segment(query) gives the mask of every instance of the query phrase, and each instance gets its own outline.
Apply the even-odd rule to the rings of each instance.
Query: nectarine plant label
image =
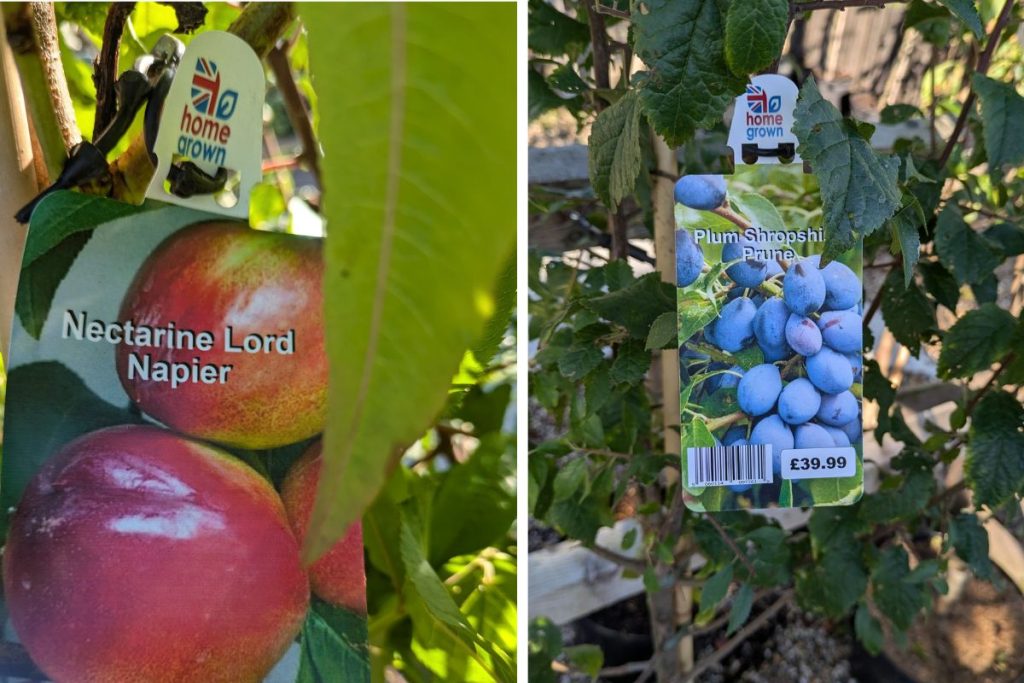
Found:
[[[790,128],[797,88],[785,78],[759,75],[736,101],[731,139],[736,157],[736,172],[730,176],[686,175],[676,183],[676,269],[679,334],[681,440],[684,498],[689,508],[700,511],[852,504],[861,496],[863,478],[861,437],[862,317],[861,245],[830,260],[824,258],[826,236],[822,227],[820,194],[813,176],[803,173]]]
[[[310,680],[316,671],[332,671],[331,680],[369,681],[362,532],[358,522],[321,559],[306,567],[299,556],[320,475],[328,366],[324,347],[322,239],[253,230],[247,224],[179,206],[152,204],[138,208],[76,193],[58,192],[42,201],[30,226],[17,307],[37,311],[39,328],[15,322],[9,367],[0,496],[4,511],[3,599],[10,626],[36,666],[56,683],[260,682],[274,669],[275,679]],[[48,307],[38,305],[39,280],[56,282]],[[81,224],[64,220],[65,216],[85,217],[91,235],[82,242]],[[75,255],[71,266],[47,258],[69,251]]]

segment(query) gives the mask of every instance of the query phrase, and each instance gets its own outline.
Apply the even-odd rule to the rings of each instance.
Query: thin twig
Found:
[[[998,46],[1000,37],[1008,22],[1011,15],[1015,0],[1006,0],[993,29],[988,38],[985,49],[978,61],[976,73],[983,75],[987,73],[996,49]],[[973,88],[965,100],[953,131],[948,140],[938,161],[939,167],[944,168],[951,156],[954,148],[965,127],[976,98]]]
[[[709,521],[729,547],[733,550],[737,557],[744,565],[747,569],[751,577],[755,576],[756,572],[752,564],[749,559],[732,538],[713,514],[708,514],[704,516]]]
[[[644,561],[622,555],[614,551],[608,549],[595,543],[593,546],[587,546],[588,550],[601,557],[625,568],[635,571],[639,573],[644,571],[647,565]]]
[[[604,5],[599,2],[595,2],[594,9],[597,13],[624,19],[630,19],[631,17],[630,12],[625,10],[620,10],[616,8]]]
[[[95,118],[92,139],[96,140],[115,118],[117,107],[115,84],[118,77],[120,45],[126,23],[136,4],[135,2],[120,2],[111,4],[105,21],[101,49],[94,61],[93,81],[96,91],[96,101]]]
[[[764,626],[792,600],[793,590],[788,588],[779,598],[745,626],[720,648],[710,655],[701,659],[691,671],[676,678],[678,683],[689,683],[695,680],[702,674],[720,662],[741,644]]]
[[[910,0],[811,0],[807,2],[795,2],[790,4],[790,13],[791,17],[807,11],[828,10],[838,10],[842,11],[848,8],[871,7],[882,9],[888,4],[898,4],[907,2]]]
[[[310,113],[294,79],[286,51],[280,47],[274,47],[268,55],[268,62],[274,74],[277,87],[282,96],[288,118],[302,145],[302,151],[299,157],[316,179],[318,185],[322,187],[319,162],[319,149],[313,129]]]
[[[999,377],[1009,364],[1015,360],[1017,354],[1013,351],[1010,351],[1001,359],[998,366],[986,384],[977,392],[973,395],[971,399],[965,406],[965,415],[970,416],[976,406],[981,399],[995,384]]]
[[[62,63],[54,6],[49,2],[32,2],[31,9],[33,31],[44,71],[52,105],[66,150],[81,142],[81,134],[78,128]]]
[[[884,280],[875,295],[869,307],[865,313],[863,320],[863,324],[866,328],[873,317],[880,307],[882,296],[884,289]],[[893,264],[894,267],[899,262]]]

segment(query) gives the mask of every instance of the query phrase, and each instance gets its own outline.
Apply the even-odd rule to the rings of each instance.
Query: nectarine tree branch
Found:
[[[319,147],[313,129],[310,113],[296,84],[288,59],[287,51],[282,46],[276,46],[269,53],[267,59],[275,77],[277,87],[282,97],[288,117],[302,145],[302,150],[298,157],[300,162],[313,174],[319,187],[321,183],[321,178],[319,162]]]
[[[44,72],[50,100],[66,151],[81,141],[81,134],[78,128],[62,63],[54,6],[49,2],[32,2],[31,7],[31,18],[35,40]]]
[[[111,5],[105,21],[100,52],[94,61],[93,81],[96,91],[96,99],[95,120],[93,130],[94,141],[114,118],[117,110],[117,105],[114,88],[118,77],[119,55],[122,36],[128,19],[135,7],[136,2],[119,2]]]

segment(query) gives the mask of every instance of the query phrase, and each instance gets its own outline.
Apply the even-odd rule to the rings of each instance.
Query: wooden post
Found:
[[[13,54],[6,38],[0,38],[0,187],[4,190],[0,195],[0,355],[5,356],[8,352],[21,259],[27,230],[12,218],[18,210],[33,197],[37,189],[32,144],[23,96]],[[2,16],[0,16],[0,37],[6,35]]]

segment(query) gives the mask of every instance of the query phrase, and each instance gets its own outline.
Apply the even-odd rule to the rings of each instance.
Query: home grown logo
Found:
[[[192,77],[191,102],[184,106],[179,128],[180,132],[177,145],[177,152],[194,160],[207,162],[219,166],[226,166],[227,144],[231,136],[231,128],[228,122],[234,114],[237,106],[238,94],[236,90],[224,89],[217,62],[199,56],[196,61],[195,70]]]

